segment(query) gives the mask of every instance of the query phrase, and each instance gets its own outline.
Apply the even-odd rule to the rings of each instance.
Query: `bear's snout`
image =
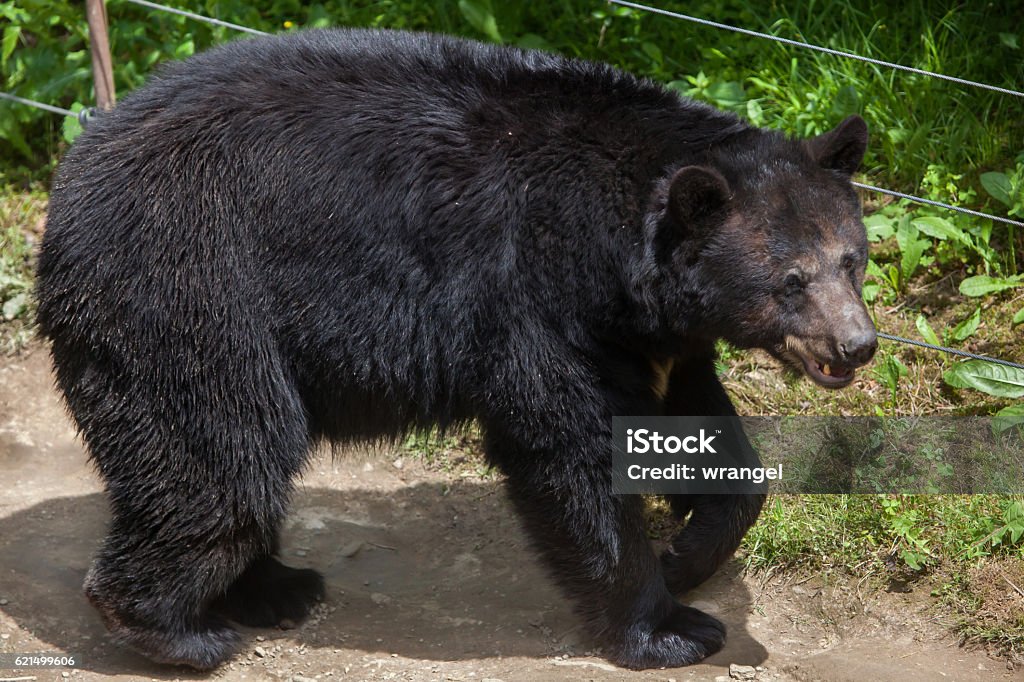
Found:
[[[839,343],[839,353],[845,362],[855,366],[860,366],[868,363],[873,357],[877,349],[877,335],[874,328],[871,326],[866,329],[859,330],[855,333],[849,336],[846,340]]]

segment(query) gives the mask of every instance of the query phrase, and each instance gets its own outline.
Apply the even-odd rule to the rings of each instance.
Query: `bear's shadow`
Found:
[[[326,576],[327,599],[306,623],[293,630],[245,630],[239,657],[252,660],[257,645],[265,656],[295,656],[294,647],[304,647],[306,657],[315,657],[317,648],[441,661],[517,656],[540,658],[564,653],[601,655],[535,558],[497,482],[466,481],[450,485],[422,483],[395,490],[305,488],[298,490],[283,535],[283,560],[290,565],[315,568]],[[109,641],[99,617],[82,595],[81,585],[92,556],[103,536],[108,513],[102,494],[54,498],[0,520],[0,597],[8,600],[0,609],[52,649],[80,655],[84,669],[105,674],[130,673],[166,679],[181,677],[184,669],[157,665]],[[752,598],[732,561],[708,583],[682,601],[711,610],[729,626],[726,648],[707,662],[718,665],[762,663],[768,655],[747,630]]]

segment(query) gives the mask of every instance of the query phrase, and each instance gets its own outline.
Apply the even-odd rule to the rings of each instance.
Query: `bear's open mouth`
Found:
[[[821,359],[807,347],[807,344],[797,337],[787,336],[782,344],[774,348],[773,355],[795,369],[801,370],[818,385],[828,388],[841,388],[851,383],[855,377],[855,368],[847,364]]]
[[[851,368],[837,365],[831,365],[827,362],[820,361],[804,353],[797,352],[795,353],[800,359],[805,373],[818,384],[830,388],[836,388],[848,385],[855,376],[855,370]]]

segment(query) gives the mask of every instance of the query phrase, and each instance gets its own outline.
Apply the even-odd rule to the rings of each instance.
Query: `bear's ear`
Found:
[[[806,141],[805,143],[810,154],[823,168],[839,171],[850,177],[859,168],[867,148],[868,140],[868,130],[865,121],[859,116],[853,115],[848,117],[833,130]]]
[[[706,166],[688,166],[676,171],[670,182],[668,201],[668,209],[672,217],[682,226],[688,226],[719,210],[730,198],[731,192],[728,182],[717,170]]]

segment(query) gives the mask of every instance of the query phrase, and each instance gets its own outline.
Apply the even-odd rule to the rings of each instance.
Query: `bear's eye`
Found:
[[[848,254],[844,256],[841,261],[841,266],[843,270],[850,271],[854,270],[857,263],[857,259],[853,256]]]
[[[801,292],[805,287],[805,283],[802,277],[797,273],[790,273],[785,280],[785,289],[787,295],[792,295]]]

